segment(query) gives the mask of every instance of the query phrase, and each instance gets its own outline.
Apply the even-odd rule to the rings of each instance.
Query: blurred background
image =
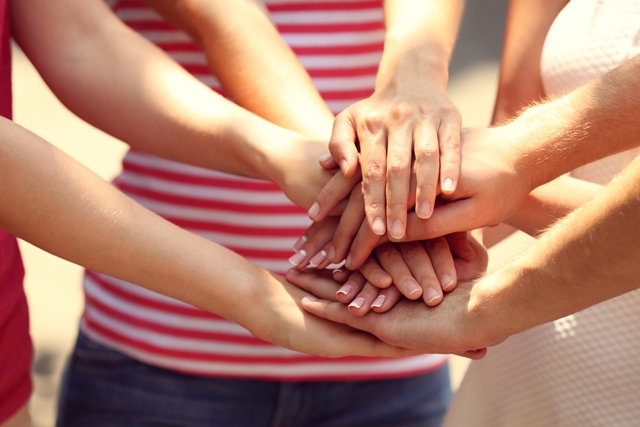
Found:
[[[35,390],[30,406],[34,427],[53,427],[55,418],[56,397],[62,371],[75,340],[77,327],[83,304],[81,288],[81,268],[42,251],[25,242],[20,242],[27,274],[25,285],[31,313],[31,331],[35,349],[33,372]],[[86,124],[65,109],[50,92],[19,48],[14,45],[14,120],[49,141],[109,181],[119,173],[121,160],[127,146]],[[497,84],[498,70],[507,0],[484,0],[480,1],[468,1],[462,26],[450,70],[449,96],[462,112],[464,127],[486,126],[490,121]],[[490,269],[495,269],[526,247],[532,240],[519,232],[490,250]],[[455,389],[458,385],[469,363],[464,359],[453,357],[451,365],[451,377]]]

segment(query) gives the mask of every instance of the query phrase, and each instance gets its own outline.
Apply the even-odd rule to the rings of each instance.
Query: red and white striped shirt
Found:
[[[149,364],[203,376],[239,377],[278,380],[346,380],[392,378],[428,372],[443,365],[447,357],[442,355],[426,355],[396,359],[351,357],[339,359],[327,359],[296,352],[267,343],[254,337],[245,329],[218,316],[125,282],[89,271],[85,277],[86,307],[82,322],[82,330],[95,340]],[[132,149],[124,158],[123,173],[114,181],[117,187],[146,207],[183,228],[223,245],[262,267],[277,273],[283,273],[291,266],[288,262],[294,242],[310,224],[306,211],[292,204],[275,184],[203,169],[155,157]],[[381,0],[323,0],[268,0],[267,6],[282,36],[295,52],[332,111],[336,113],[373,92],[377,68],[381,58],[385,33]],[[214,90],[221,91],[221,86],[209,70],[204,52],[183,32],[174,28],[140,0],[120,0],[114,7],[116,13],[125,23],[165,51],[191,73]]]

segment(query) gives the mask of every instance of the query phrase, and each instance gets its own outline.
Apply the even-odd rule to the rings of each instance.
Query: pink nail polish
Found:
[[[364,298],[360,297],[357,297],[353,302],[349,304],[349,307],[353,307],[357,309],[359,309],[363,306],[365,301]]]
[[[327,257],[326,254],[327,256],[326,251],[322,250],[313,257],[312,257],[310,261],[310,265],[315,268],[325,261]]]
[[[319,204],[316,202],[314,202],[310,209],[309,208],[308,215],[311,219],[312,218],[316,217],[319,214],[320,210]]]
[[[381,307],[384,302],[386,298],[386,296],[384,295],[379,295],[374,301],[371,305],[371,308],[377,308]]]
[[[296,266],[297,266],[306,258],[307,254],[305,250],[300,250],[300,251],[294,254],[289,260],[290,263]]]
[[[299,238],[298,239],[293,246],[294,251],[298,251],[307,241],[306,235],[305,237],[304,235]]]
[[[352,291],[352,289],[351,285],[345,284],[337,291],[337,294],[342,294],[346,296],[347,295]]]

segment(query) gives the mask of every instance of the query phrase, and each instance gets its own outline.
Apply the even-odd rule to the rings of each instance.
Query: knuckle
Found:
[[[454,154],[458,154],[460,149],[460,144],[458,139],[453,137],[454,136],[450,135],[440,140],[442,148],[446,150],[448,152]]]
[[[409,172],[410,168],[410,163],[401,158],[390,158],[387,167],[387,175],[397,176],[402,175]]]
[[[415,114],[415,109],[412,104],[406,101],[400,101],[392,106],[390,111],[390,115],[395,122],[401,122],[406,120],[411,117]]]
[[[405,201],[399,200],[391,200],[387,201],[387,206],[390,211],[394,211],[405,212],[407,211],[407,204]]]
[[[365,183],[370,182],[380,182],[384,180],[385,176],[385,167],[381,164],[375,161],[371,161],[366,167],[363,172],[363,180]]]
[[[429,143],[424,143],[419,145],[414,149],[417,162],[418,161],[422,161],[431,159],[438,156],[439,152],[438,148],[435,144]]]
[[[376,133],[382,128],[383,124],[383,115],[376,111],[372,111],[365,114],[363,118],[363,124],[366,130],[371,133]]]

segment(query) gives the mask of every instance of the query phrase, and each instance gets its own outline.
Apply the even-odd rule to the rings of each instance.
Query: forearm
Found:
[[[384,5],[387,32],[383,56],[376,81],[376,93],[391,90],[404,95],[416,95],[421,90],[434,90],[445,94],[448,81],[448,68],[457,35],[464,2],[460,0],[385,0]]]
[[[477,321],[487,330],[508,336],[540,324],[560,318],[638,288],[640,246],[637,241],[640,230],[640,159],[637,159],[622,175],[608,186],[593,200],[567,216],[542,236],[540,240],[502,269],[484,278],[473,287],[469,306]]]
[[[251,302],[256,290],[270,275],[232,252],[172,225],[124,196],[113,187],[57,149],[31,133],[4,119],[0,119],[0,227],[51,253],[100,272],[126,280],[216,313],[233,318],[244,311],[238,305]]]
[[[298,139],[292,132],[281,129],[229,102],[198,81],[158,49],[123,25],[100,0],[81,1],[67,0],[55,3],[39,0],[14,1],[12,8],[16,39],[54,92],[69,109],[93,125],[137,148],[159,156],[195,165],[256,178],[269,179],[270,160],[266,151],[278,151],[282,145]]]
[[[510,0],[506,22],[497,97],[492,120],[492,124],[498,124],[503,123],[515,117],[526,106],[539,101],[544,97],[544,92],[540,72],[540,60],[543,46],[548,30],[556,16],[566,4],[568,0],[559,0],[547,1],[543,3],[526,0]]]
[[[504,222],[534,237],[538,236],[560,219],[593,199],[603,189],[600,185],[567,176],[563,176],[533,190],[518,211]]]
[[[640,81],[637,77],[640,72],[640,56],[636,56],[607,73],[562,97],[526,110],[520,117],[505,127],[508,133],[507,139],[514,143],[516,167],[530,181],[530,188],[534,188],[578,167],[596,160],[637,146],[640,139],[640,128],[636,125],[640,116]]]
[[[245,108],[274,123],[312,137],[328,140],[333,122],[333,116],[316,89],[311,79],[292,51],[283,40],[258,0],[238,0],[233,2],[216,0],[190,0],[178,2],[174,0],[145,0],[152,6],[179,27],[186,31],[201,44],[206,53],[210,67],[234,101]]]

